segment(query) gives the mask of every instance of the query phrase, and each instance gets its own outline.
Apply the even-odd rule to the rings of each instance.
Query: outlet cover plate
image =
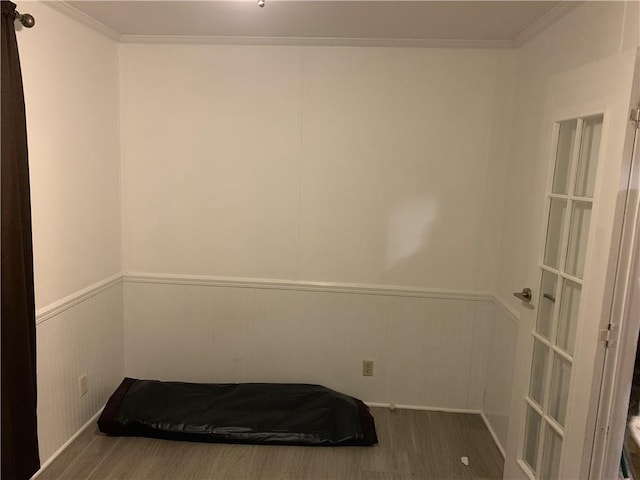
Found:
[[[363,360],[362,365],[362,375],[365,376],[373,376],[373,360]]]

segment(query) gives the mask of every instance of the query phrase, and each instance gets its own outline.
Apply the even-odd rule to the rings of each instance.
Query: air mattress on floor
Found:
[[[360,400],[318,385],[254,383],[228,384],[206,384],[144,380],[125,378],[109,399],[98,421],[99,430],[106,434],[150,437],[177,440],[230,443],[336,446],[369,446],[377,443],[374,421],[367,406]]]

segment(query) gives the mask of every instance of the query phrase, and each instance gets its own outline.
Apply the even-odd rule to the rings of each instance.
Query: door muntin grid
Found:
[[[603,119],[603,114],[556,122],[556,138],[553,176],[547,191],[547,215],[545,244],[539,268],[541,272],[538,300],[538,314],[532,336],[533,346],[529,385],[524,406],[526,410],[524,436],[521,442],[521,466],[531,478],[553,479],[558,477],[568,404],[568,395],[574,361],[575,341],[580,319],[579,311],[594,194]]]

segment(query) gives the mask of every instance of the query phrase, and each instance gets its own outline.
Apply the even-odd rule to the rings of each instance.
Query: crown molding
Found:
[[[131,44],[225,45],[278,46],[319,46],[421,48],[493,49],[516,49],[533,38],[585,1],[564,0],[512,40],[474,40],[452,39],[409,39],[375,38],[323,37],[288,37],[266,36],[207,36],[185,35],[144,35],[122,34],[71,5],[66,0],[43,0],[42,3],[70,17],[110,39],[120,43]]]
[[[127,44],[169,44],[192,45],[245,45],[268,46],[324,46],[367,47],[418,48],[447,48],[470,49],[508,49],[516,47],[515,43],[510,40],[460,40],[412,39],[370,38],[324,37],[287,37],[265,36],[206,36],[184,35],[137,35],[125,34],[120,36],[119,42]]]
[[[121,34],[106,25],[74,7],[63,0],[49,0],[45,1],[42,1],[42,3],[59,12],[64,14],[110,39],[119,42],[121,37]]]
[[[585,2],[581,0],[564,0],[551,9],[543,16],[514,38],[513,42],[514,48],[518,48],[538,35],[573,10]]]

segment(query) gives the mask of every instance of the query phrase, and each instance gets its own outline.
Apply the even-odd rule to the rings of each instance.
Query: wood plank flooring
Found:
[[[217,444],[179,442],[145,438],[104,436],[94,428],[87,429],[39,476],[38,480],[68,479],[72,480],[123,479],[147,480],[208,479],[241,480],[385,480],[420,479],[502,479],[503,459],[479,415],[409,410],[399,410],[392,412],[385,408],[372,408],[380,444],[373,447],[309,447]],[[469,466],[461,464],[461,456],[469,457]]]

